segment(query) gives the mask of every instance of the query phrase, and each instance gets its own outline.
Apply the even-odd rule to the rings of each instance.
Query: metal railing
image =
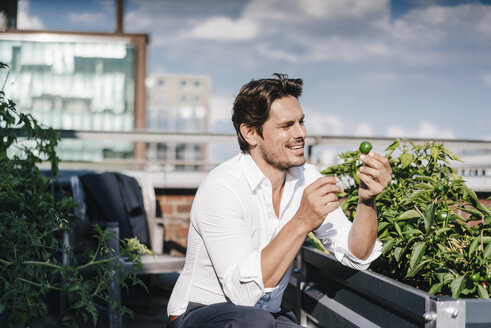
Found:
[[[369,270],[361,271],[349,268],[343,265],[332,256],[303,246],[299,254],[299,265],[292,276],[284,297],[285,304],[296,311],[302,325],[306,327],[406,327],[439,328],[491,327],[491,320],[489,310],[491,303],[490,299],[455,299],[445,296],[436,296]]]
[[[224,145],[235,146],[238,153],[237,138],[235,134],[225,133],[211,133],[169,132],[142,130],[125,131],[59,130],[60,140],[71,139],[83,140],[96,143],[100,141],[131,142],[143,149],[147,143],[168,144],[204,144],[208,146],[212,145],[220,147]],[[160,173],[167,176],[164,180],[168,180],[169,174],[195,174],[200,180],[202,174],[207,172],[222,161],[209,155],[201,159],[150,159],[140,154],[130,158],[107,158],[91,161],[66,160],[62,159],[60,169],[82,170],[86,169],[97,170],[108,170],[106,169],[149,172],[154,175]],[[456,167],[460,175],[479,181],[478,191],[485,189],[491,192],[491,140],[430,139],[436,142],[445,144],[452,151],[461,154],[467,152],[488,154],[480,163],[457,163]],[[325,168],[327,164],[322,162],[319,155],[324,149],[331,148],[342,151],[350,149],[356,149],[361,141],[369,140],[377,151],[382,151],[393,142],[396,138],[363,136],[344,136],[310,135],[306,137],[306,153],[308,162],[316,165],[321,169]],[[429,140],[420,138],[406,138],[407,143],[421,144]],[[189,168],[194,173],[181,173],[173,169],[180,166]],[[155,181],[162,181],[162,177],[157,177]]]

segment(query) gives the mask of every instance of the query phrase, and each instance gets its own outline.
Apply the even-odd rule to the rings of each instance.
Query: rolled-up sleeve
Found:
[[[225,185],[219,183],[204,187],[200,196],[193,206],[192,224],[196,227],[198,232],[201,236],[212,265],[220,282],[224,294],[233,304],[253,306],[266,292],[263,283],[261,267],[261,248],[253,244],[251,228],[244,219],[244,206],[240,197]]]
[[[314,234],[333,255],[343,264],[354,269],[363,270],[367,269],[372,261],[373,262],[381,253],[382,249],[382,243],[378,240],[376,240],[373,250],[369,257],[364,260],[358,258],[349,251],[348,244],[348,237],[352,223],[347,218],[340,207],[328,214],[328,215],[321,226],[314,230]]]

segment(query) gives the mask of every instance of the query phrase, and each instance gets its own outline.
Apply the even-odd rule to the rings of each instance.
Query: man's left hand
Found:
[[[374,200],[376,196],[382,192],[392,180],[392,170],[389,162],[386,157],[375,152],[372,151],[365,155],[361,154],[360,159],[364,164],[357,173],[358,177],[360,178],[359,195],[359,201],[364,202]]]

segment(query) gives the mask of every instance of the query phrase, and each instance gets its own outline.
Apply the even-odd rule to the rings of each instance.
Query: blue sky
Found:
[[[210,76],[212,85],[211,130],[215,132],[234,132],[229,117],[234,96],[242,85],[252,79],[271,76],[274,72],[285,73],[292,77],[304,79],[304,93],[301,99],[309,134],[438,138],[479,139],[491,140],[491,1],[423,0],[214,0],[125,0],[125,32],[149,33],[148,73],[195,74]],[[114,0],[19,0],[18,28],[111,32],[114,28]]]

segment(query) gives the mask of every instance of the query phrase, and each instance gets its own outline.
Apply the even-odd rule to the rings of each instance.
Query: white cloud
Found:
[[[311,16],[327,19],[345,19],[351,17],[360,18],[375,13],[379,12],[380,8],[384,8],[389,5],[387,0],[366,0],[362,1],[352,0],[339,0],[335,1],[315,0],[304,0],[298,1],[301,8],[303,8],[304,12]]]
[[[399,126],[391,126],[387,129],[386,136],[393,138],[411,138],[434,139],[456,139],[456,133],[452,129],[439,126],[433,124],[427,121],[420,122],[417,130],[412,129],[406,130]]]
[[[407,136],[403,128],[402,128],[398,126],[389,126],[386,132],[386,136],[392,138],[400,138],[405,137]]]
[[[394,20],[390,17],[390,4],[388,0],[373,0],[369,1],[349,0],[330,1],[318,0],[253,0],[246,4],[238,17],[230,18],[225,11],[215,10],[212,15],[194,13],[191,17],[173,15],[166,2],[152,1],[139,2],[137,9],[126,14],[127,26],[134,31],[151,32],[151,44],[167,45],[169,49],[180,48],[189,53],[196,53],[189,49],[200,48],[199,52],[204,56],[208,53],[202,43],[191,44],[183,36],[205,41],[218,40],[225,42],[234,42],[234,46],[223,50],[223,57],[235,55],[238,50],[232,48],[241,47],[243,53],[256,60],[256,66],[261,67],[265,59],[289,63],[329,62],[340,63],[371,63],[375,60],[391,62],[398,68],[408,65],[441,65],[451,59],[459,59],[460,55],[448,50],[463,42],[478,45],[483,56],[490,54],[483,47],[485,40],[480,38],[490,27],[491,7],[475,4],[442,7],[438,6],[427,6],[412,10]],[[255,41],[254,47],[249,43],[251,39]],[[214,56],[211,61],[221,59]],[[491,32],[487,36],[491,42]]]
[[[491,48],[491,6],[482,5],[477,3],[449,6],[427,6],[409,11],[407,14],[396,20],[391,26],[392,44],[397,50],[397,54],[404,63],[419,65],[434,65],[441,66],[445,64],[451,65],[460,62],[469,65],[467,52],[461,49],[474,49],[473,58],[482,58],[487,57]]]
[[[44,29],[44,25],[42,21],[39,17],[30,14],[29,9],[30,4],[28,0],[18,0],[17,27],[20,29]]]
[[[323,135],[342,135],[343,131],[343,124],[340,118],[336,116],[332,115],[326,115],[322,113],[312,112],[307,114],[306,115],[306,120],[307,134],[310,135],[316,134]]]
[[[390,13],[388,1],[384,0],[361,1],[351,0],[330,1],[318,0],[289,0],[275,0],[269,1],[255,0],[250,2],[244,10],[243,18],[256,22],[261,32],[262,42],[258,50],[261,56],[284,61],[297,62],[349,62],[358,61],[369,56],[384,56],[391,51],[389,44],[380,41],[378,36],[372,32],[376,29],[379,33],[380,25],[385,26],[390,17]],[[345,35],[348,29],[350,35]]]
[[[359,123],[355,128],[354,132],[353,132],[355,136],[372,136],[373,134],[373,130],[370,124],[366,123]]]
[[[456,138],[456,136],[455,132],[450,129],[437,126],[429,122],[425,121],[424,121],[420,123],[419,129],[416,136],[419,138],[430,139],[430,138],[445,139],[452,139]]]
[[[92,25],[97,25],[104,21],[108,19],[108,15],[101,12],[84,12],[80,13],[76,12],[73,12],[68,14],[68,15],[70,22],[77,24]]]
[[[212,40],[246,40],[253,39],[258,33],[258,27],[253,21],[246,19],[233,20],[227,17],[213,17],[196,26],[185,36],[194,38]]]
[[[388,112],[400,98],[404,108],[416,108],[414,115],[418,117],[422,112],[429,122],[436,122],[438,114],[431,109],[443,104],[449,114],[458,112],[463,101],[469,99],[468,110],[482,110],[488,96],[481,91],[483,84],[491,86],[491,75],[487,69],[491,50],[491,6],[468,1],[455,5],[414,5],[401,15],[391,16],[390,2],[386,0],[339,0],[335,1],[313,0],[253,0],[241,2],[224,2],[228,6],[219,6],[217,0],[209,0],[217,6],[205,6],[198,0],[187,0],[202,8],[194,10],[192,5],[180,5],[178,1],[138,1],[125,18],[126,31],[150,33],[149,66],[156,65],[160,71],[197,72],[210,75],[216,93],[225,94],[246,80],[278,71],[301,77],[308,83],[316,82],[316,94],[307,117],[308,133],[323,134],[353,134],[357,130],[334,116],[326,117],[321,111],[326,108],[345,108],[355,115],[366,106],[376,107]],[[470,114],[459,122],[449,122],[452,126],[438,126],[437,131],[429,124],[391,126],[384,132],[391,137],[454,137],[458,130],[459,138],[478,133],[469,127]],[[385,121],[368,123],[374,127],[379,125],[390,126],[394,122],[387,116]],[[333,95],[327,99],[321,99],[321,84]],[[209,122],[226,122],[219,115]],[[457,128],[466,122],[466,130]],[[231,108],[231,100],[226,109]]]

